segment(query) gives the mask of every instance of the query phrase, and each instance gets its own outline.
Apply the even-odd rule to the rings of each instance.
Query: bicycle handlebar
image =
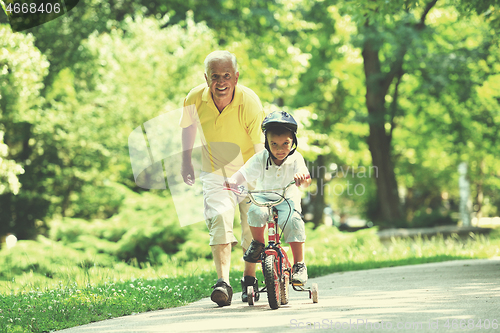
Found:
[[[295,180],[293,180],[284,187],[276,188],[272,189],[258,190],[250,190],[246,189],[243,185],[237,186],[238,190],[229,187],[225,187],[226,190],[230,190],[238,195],[247,195],[252,203],[258,206],[263,207],[270,207],[275,206],[283,202],[285,198],[285,192],[291,185],[295,184]],[[256,201],[252,194],[256,193],[274,193],[279,195],[281,197],[277,200],[264,202],[263,203]],[[275,192],[281,191],[283,192],[280,194]]]

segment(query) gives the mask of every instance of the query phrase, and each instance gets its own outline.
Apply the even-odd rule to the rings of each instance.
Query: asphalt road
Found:
[[[253,307],[241,302],[241,293],[234,294],[232,306],[220,308],[207,298],[186,306],[108,320],[61,331],[67,333],[156,332],[298,332],[305,330],[321,331],[404,332],[500,332],[500,258],[493,259],[457,261],[339,273],[309,280],[308,285],[315,281],[319,286],[319,303],[313,304],[307,293],[290,290],[290,304],[271,311],[265,295]]]

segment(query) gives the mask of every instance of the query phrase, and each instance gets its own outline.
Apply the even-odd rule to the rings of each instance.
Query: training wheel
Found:
[[[248,305],[253,306],[254,304],[254,291],[253,286],[247,286]]]
[[[317,283],[313,283],[312,286],[311,291],[313,303],[318,303],[318,285]]]

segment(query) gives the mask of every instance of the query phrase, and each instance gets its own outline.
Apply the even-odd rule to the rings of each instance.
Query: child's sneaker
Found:
[[[248,302],[247,287],[248,286],[253,286],[253,288],[255,295],[255,301],[259,300],[258,280],[254,277],[250,276],[246,276],[241,279],[242,295],[242,301],[244,302]]]
[[[258,263],[261,258],[261,254],[265,246],[265,245],[253,239],[250,245],[243,256],[243,259],[248,262],[253,263]]]
[[[231,286],[226,283],[223,279],[219,279],[216,284],[211,287],[215,290],[211,293],[211,300],[218,304],[220,307],[224,306],[228,306],[230,305],[232,300],[233,290]]]
[[[304,285],[307,281],[308,277],[307,273],[307,269],[305,265],[305,263],[297,263],[293,265],[292,270],[292,284],[299,284]]]

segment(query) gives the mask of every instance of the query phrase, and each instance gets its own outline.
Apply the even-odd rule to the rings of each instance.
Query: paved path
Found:
[[[157,332],[286,332],[310,329],[314,331],[411,332],[500,332],[500,258],[493,259],[456,261],[331,274],[310,280],[319,284],[319,303],[313,304],[306,294],[290,290],[290,303],[277,310],[270,310],[265,295],[253,308],[242,302],[240,294],[234,294],[232,306],[219,308],[207,298],[186,306],[108,320],[61,331],[66,333]],[[465,329],[459,329],[461,322]]]

